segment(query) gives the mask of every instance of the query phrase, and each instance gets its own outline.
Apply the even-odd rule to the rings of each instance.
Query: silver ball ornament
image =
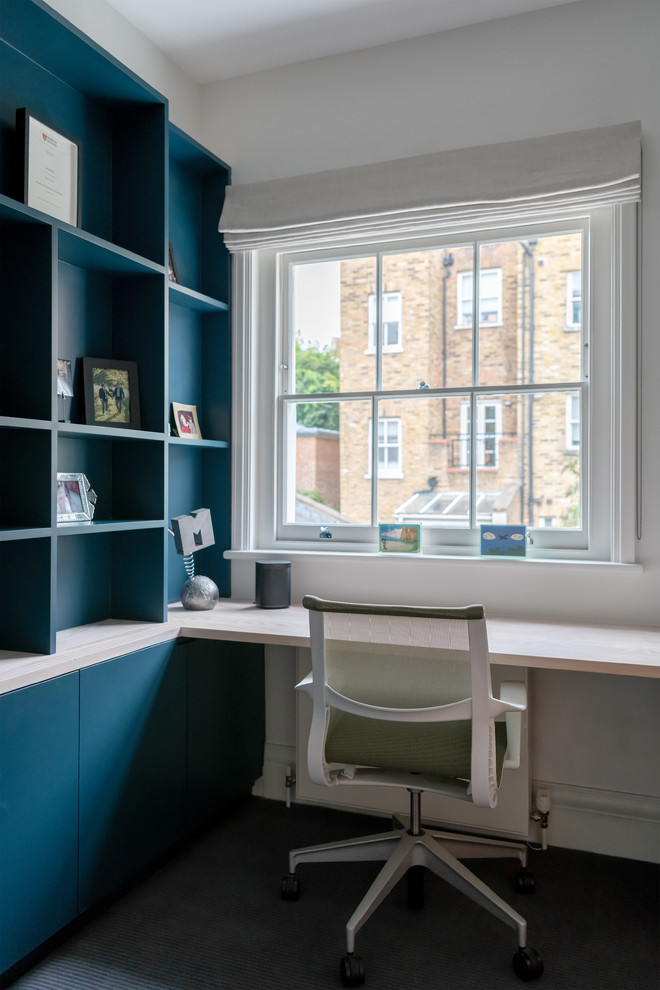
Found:
[[[202,575],[190,577],[181,588],[180,600],[184,608],[192,610],[209,610],[214,608],[219,598],[219,589],[212,579]]]

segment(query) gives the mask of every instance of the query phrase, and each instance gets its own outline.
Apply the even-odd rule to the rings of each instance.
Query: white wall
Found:
[[[656,315],[660,310],[660,281],[655,275],[660,263],[660,68],[656,44],[660,33],[660,4],[655,0],[582,0],[576,3],[349,54],[320,59],[202,87],[202,141],[232,164],[234,183],[239,183],[510,139],[517,139],[638,119],[642,120],[644,165],[642,318],[644,327],[642,538],[637,545],[637,559],[645,569],[631,574],[623,568],[503,567],[484,569],[469,562],[422,564],[356,559],[351,566],[294,558],[293,591],[296,598],[313,584],[317,593],[355,593],[368,586],[374,594],[396,594],[405,588],[407,596],[423,601],[436,589],[451,588],[455,597],[479,598],[498,611],[599,621],[658,623],[660,619],[660,513],[654,511],[660,489],[660,466],[655,426],[660,419],[660,394],[656,386],[656,370],[660,365],[660,335],[655,333]],[[235,595],[245,597],[253,591],[253,563],[232,561]]]
[[[536,564],[523,570],[510,560],[486,571],[475,561],[342,560],[295,557],[291,573],[294,600],[308,590],[341,598],[364,597],[426,601],[444,597],[491,602],[497,611],[590,621],[660,623],[660,469],[658,451],[660,336],[656,331],[660,300],[660,124],[660,61],[657,57],[660,11],[658,0],[583,0],[574,4],[345,55],[334,56],[202,87],[203,142],[232,164],[235,184],[510,139],[516,139],[642,119],[644,165],[642,314],[644,323],[643,440],[643,529],[636,556],[644,569],[632,573],[620,568]],[[550,842],[647,859],[659,858],[658,819],[660,804],[660,680],[532,671],[533,779],[549,785],[553,801]],[[283,716],[271,722],[270,737],[283,753],[292,742],[293,714],[289,698],[296,668],[280,654],[277,664],[282,683],[271,686],[272,707]],[[253,592],[253,562],[232,560],[233,593],[249,600]],[[269,784],[284,772],[268,765]]]
[[[201,87],[205,141],[226,155],[233,167],[235,184],[447,149],[547,134],[641,118],[645,125],[645,139],[657,150],[659,109],[656,97],[659,69],[656,56],[660,11],[656,0],[581,0],[575,3],[347,54],[331,56],[265,72],[248,75]]]
[[[200,96],[199,86],[160,50],[104,0],[46,0],[48,5],[139,76],[155,89],[169,99],[169,113],[171,121],[199,141]]]

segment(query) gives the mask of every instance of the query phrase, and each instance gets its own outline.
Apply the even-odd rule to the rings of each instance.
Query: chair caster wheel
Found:
[[[344,987],[352,987],[361,986],[365,980],[365,969],[361,957],[357,956],[352,953],[349,953],[340,960],[340,974],[342,983]]]
[[[282,878],[280,890],[281,897],[283,900],[294,901],[298,900],[300,893],[300,882],[298,877],[294,874],[288,874]]]
[[[521,868],[517,873],[515,877],[514,885],[517,892],[527,894],[533,894],[536,890],[536,883],[534,875],[530,871],[525,868]]]
[[[512,961],[515,974],[523,981],[530,981],[541,976],[544,970],[543,962],[539,954],[535,949],[528,947],[524,947],[519,949],[513,957]]]

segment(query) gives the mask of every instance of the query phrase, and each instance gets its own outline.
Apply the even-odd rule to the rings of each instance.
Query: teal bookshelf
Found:
[[[169,122],[167,100],[39,0],[3,0],[0,10],[0,464],[0,650],[54,653],[57,630],[110,618],[163,621],[170,601],[177,601],[185,573],[168,531],[170,518],[203,506],[211,509],[216,541],[197,568],[215,579],[223,596],[230,595],[229,564],[221,556],[230,539],[230,454],[231,414],[230,261],[217,227],[230,168]],[[80,144],[80,226],[69,225],[23,203],[22,155],[15,114],[24,107]],[[122,429],[86,423],[82,361],[84,355],[138,363],[140,430]],[[56,525],[56,474],[61,471],[85,473],[99,497],[92,524]],[[170,434],[170,402],[196,405],[203,439],[185,442]],[[63,402],[56,394],[57,359],[72,361],[74,396]],[[170,244],[176,261],[177,283],[168,279]]]

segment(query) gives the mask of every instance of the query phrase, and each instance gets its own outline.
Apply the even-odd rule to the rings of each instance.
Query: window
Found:
[[[479,277],[479,321],[481,326],[502,324],[502,269],[481,269]],[[472,271],[464,271],[457,274],[458,314],[457,325],[462,326],[468,326],[472,325],[473,305],[473,290],[474,280]]]
[[[401,325],[402,299],[400,292],[384,292],[382,298],[382,344],[383,352],[390,352],[401,349],[402,345]],[[377,328],[377,300],[376,293],[371,293],[368,299],[369,334],[368,341],[368,350],[372,352],[376,350]]]
[[[638,492],[641,475],[638,424],[637,218],[641,192],[641,128],[638,121],[609,127],[414,157],[250,185],[229,187],[219,224],[234,259],[233,533],[231,549],[315,550],[319,534],[299,523],[295,505],[305,497],[316,515],[335,519],[332,549],[377,551],[377,523],[404,516],[424,518],[423,552],[478,554],[480,519],[518,521],[535,530],[530,555],[633,562],[641,523]],[[378,421],[400,420],[402,477],[383,479],[378,473]],[[383,334],[386,295],[395,291],[405,300],[405,347],[391,347],[397,332]],[[502,409],[500,430],[480,444],[478,404]],[[304,493],[297,488],[299,441],[319,452]],[[579,396],[579,445],[567,444],[567,396]],[[320,275],[318,288],[299,307],[300,276],[305,268]],[[461,407],[470,407],[469,435],[461,434]],[[313,372],[303,385],[296,366],[301,358]],[[497,466],[480,468],[478,460],[490,458]]]
[[[250,259],[260,291],[250,341],[236,340],[238,353],[253,354],[255,372],[251,417],[236,446],[254,479],[237,507],[254,504],[250,544],[261,548],[315,550],[320,526],[330,526],[334,541],[322,550],[377,550],[378,522],[421,523],[425,553],[478,554],[480,522],[521,523],[535,531],[528,555],[588,559],[634,559],[634,365],[635,331],[635,207],[602,207],[580,217],[474,232],[363,245],[255,252]],[[480,272],[495,272],[500,325],[461,325],[464,284],[482,285]],[[405,299],[406,348],[389,350],[394,338],[383,334],[367,349],[375,308],[381,321],[397,323],[399,300]],[[567,272],[579,272],[585,290],[580,301],[580,325],[566,335]],[[484,293],[479,306],[485,316],[492,297]]]
[[[401,477],[402,465],[401,420],[397,418],[381,418],[378,422],[378,478],[386,478]],[[371,446],[372,429],[370,419],[367,443],[369,453],[366,476],[371,476],[371,465],[372,461]]]
[[[502,415],[501,402],[490,403],[486,401],[477,400],[476,464],[478,468],[494,468],[498,467],[499,442],[502,429]],[[461,403],[461,467],[468,468],[470,464],[470,404],[467,400]]]
[[[502,231],[484,237],[397,244],[329,256],[325,251],[281,256],[283,294],[292,319],[283,323],[280,416],[282,463],[280,537],[304,537],[304,519],[313,525],[330,516],[348,541],[368,541],[380,521],[425,522],[425,545],[466,545],[480,522],[497,521],[543,528],[548,545],[571,547],[586,542],[585,475],[579,436],[583,426],[578,410],[588,410],[587,331],[564,337],[565,282],[555,274],[587,265],[588,224],[579,220],[558,228],[550,224],[522,232]],[[479,284],[479,326],[468,325],[474,284]],[[405,349],[400,348],[402,298],[406,299],[407,340]],[[457,288],[447,291],[453,277]]]
[[[579,394],[572,394],[566,396],[566,448],[569,450],[578,450],[580,445],[580,398]]]
[[[566,330],[576,330],[581,327],[582,317],[582,271],[571,271],[567,273],[566,284],[566,294],[567,298],[566,311]]]

